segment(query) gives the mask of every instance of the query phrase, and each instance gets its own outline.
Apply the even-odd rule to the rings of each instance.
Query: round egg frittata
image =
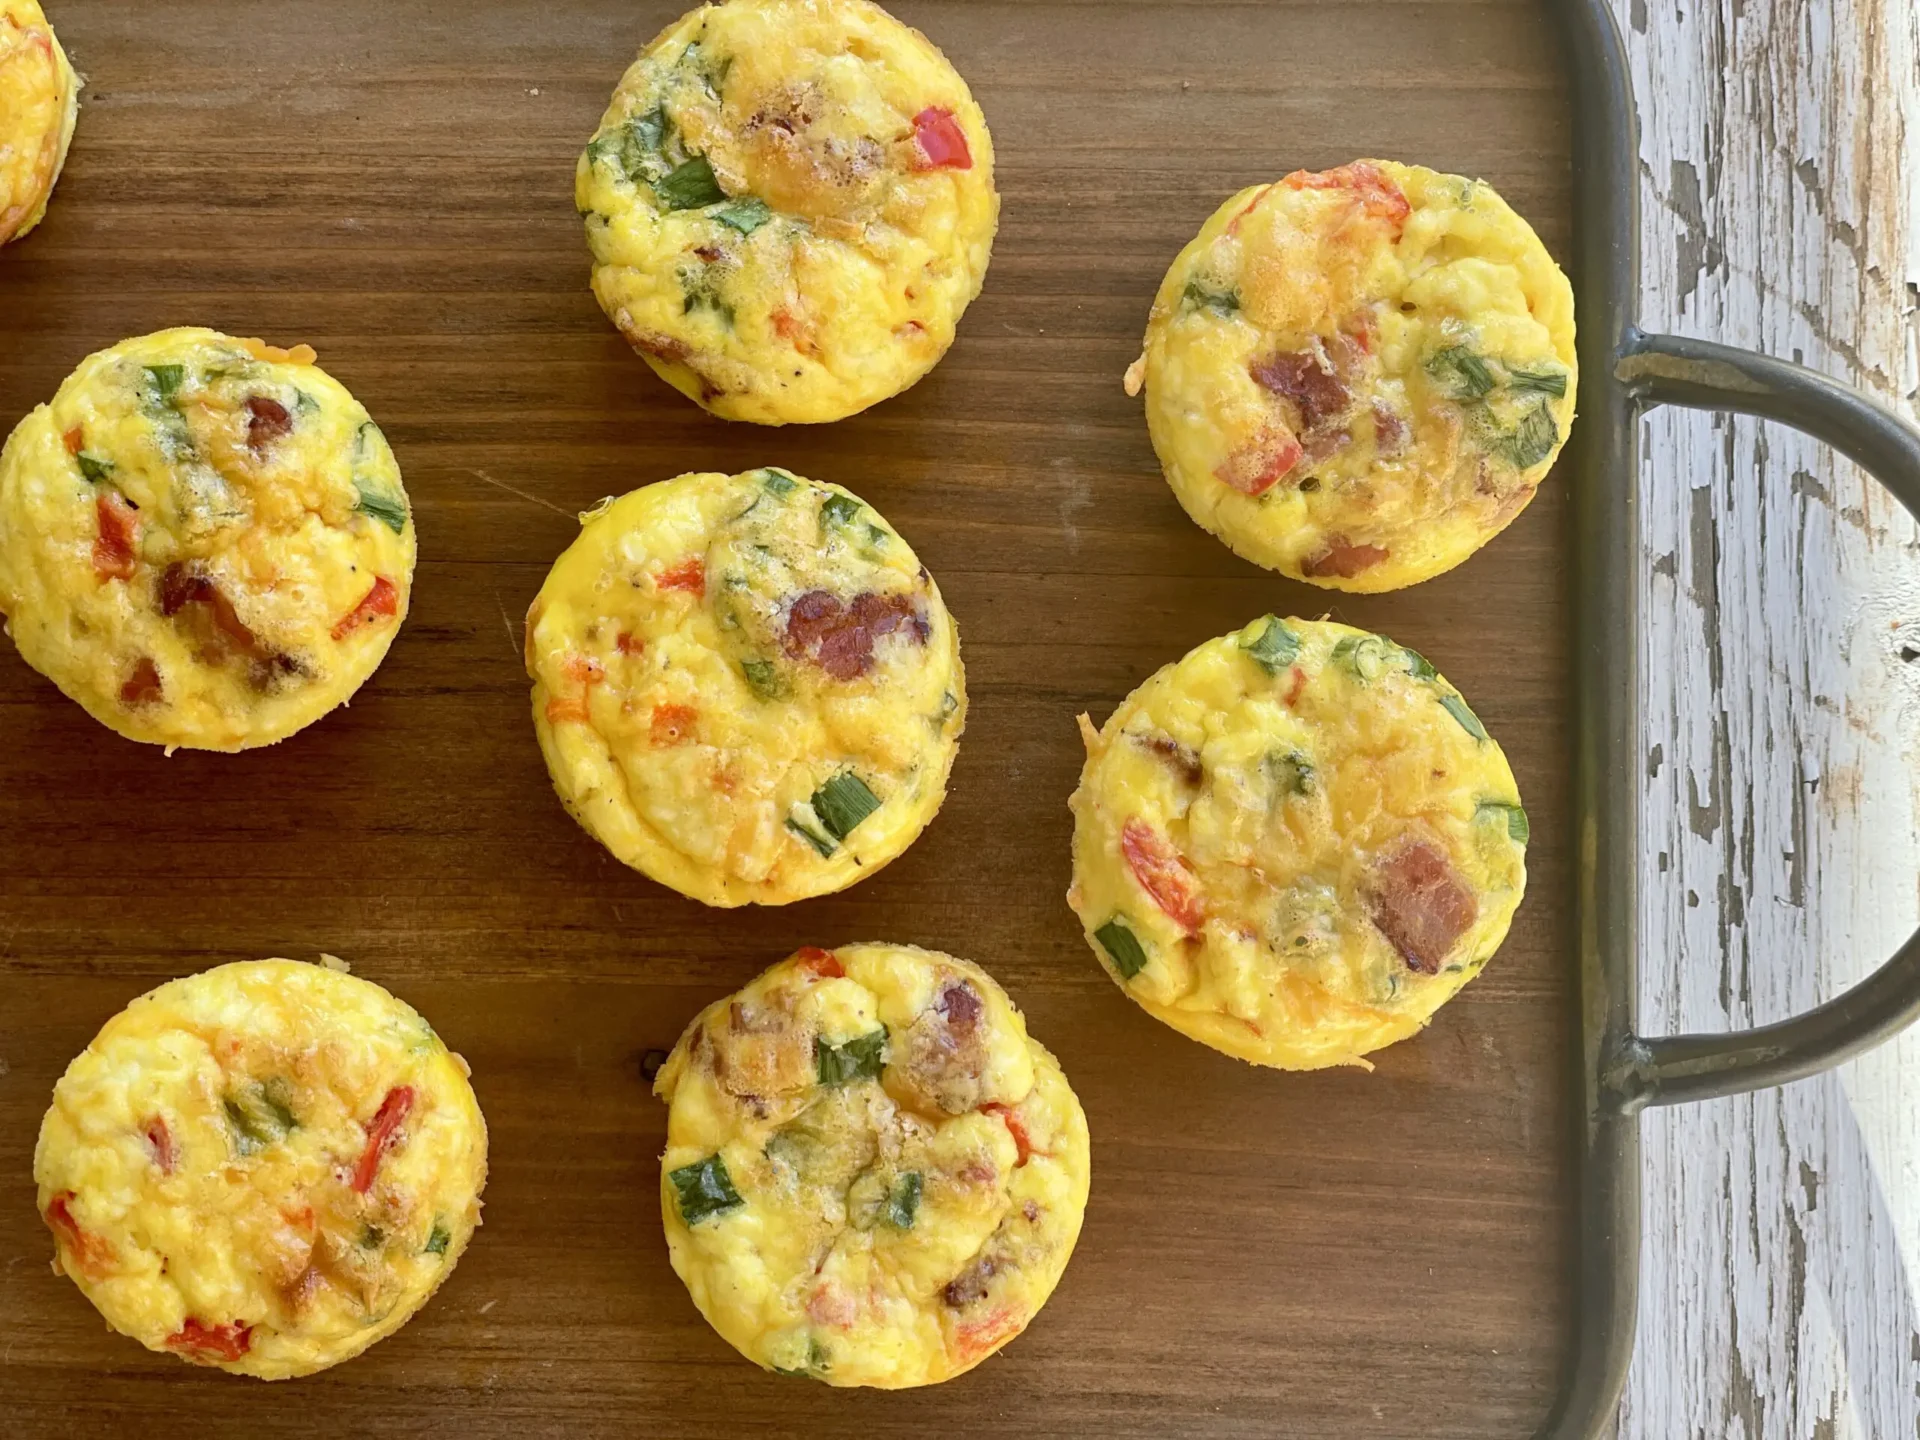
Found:
[[[843,889],[899,856],[938,812],[965,718],[966,696],[956,628],[930,575],[887,521],[847,491],[770,468],[733,476],[693,473],[638,490],[582,516],[584,531],[557,562],[529,611],[525,642],[536,730],[556,788],[569,811],[622,862],[708,905],[779,904]]]
[[[1464,700],[1418,653],[1344,624],[1263,618],[1238,633],[1207,642],[1141,684],[1098,732],[1081,716],[1088,757],[1071,805],[1075,819],[1072,906],[1100,960],[1128,996],[1164,1023],[1231,1056],[1288,1070],[1349,1063],[1415,1033],[1484,966],[1504,938],[1524,890],[1528,823],[1508,761]]]
[[[576,197],[593,259],[592,286],[605,312],[658,374],[718,417],[769,424],[836,421],[898,393],[922,378],[952,346],[959,317],[983,285],[998,217],[992,147],[984,117],[958,74],[928,40],[867,0],[731,0],[694,10],[662,31],[626,73],[576,170]]]
[[[655,1091],[670,1105],[661,1204],[673,1264],[703,1315],[728,1342],[763,1367],[840,1386],[910,1387],[943,1381],[967,1370],[1022,1332],[1055,1289],[1078,1237],[1089,1190],[1090,1152],[1086,1117],[1053,1056],[1029,1037],[1021,1015],[997,983],[973,963],[912,947],[870,944],[802,951],[696,1017],[657,1076]]]
[[[1232,197],[1173,263],[1154,303],[1142,356],[1126,375],[1130,395],[1144,387],[1151,439],[1174,493],[1193,519],[1254,563],[1324,587],[1372,593],[1411,585],[1455,567],[1510,523],[1529,502],[1570,432],[1577,384],[1573,298],[1570,285],[1527,223],[1485,183],[1392,162],[1363,160],[1325,173],[1298,173]]]
[[[67,155],[77,118],[80,83],[38,0],[0,0],[0,245],[24,235],[41,221]]]
[[[87,358],[53,397],[21,420],[0,452],[0,611],[24,659],[103,723],[129,739],[174,747],[236,751],[281,741],[349,699],[382,661],[407,611],[415,555],[415,534],[396,462],[378,426],[304,345],[287,350],[202,329],[174,329],[124,342]]]
[[[449,1274],[477,1226],[486,1167],[486,1130],[461,1057],[448,1051],[423,1018],[379,986],[332,968],[276,959],[230,964],[164,984],[115,1015],[65,1071],[41,1127],[34,1163],[39,1208],[55,1239],[55,1269],[70,1276],[116,1331],[189,1361],[268,1380],[306,1375],[350,1358],[403,1326]]]

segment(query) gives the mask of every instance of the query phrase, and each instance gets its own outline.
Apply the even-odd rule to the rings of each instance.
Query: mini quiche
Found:
[[[346,389],[317,366],[307,345],[286,350],[201,329],[174,329],[124,342],[87,358],[54,397],[22,419],[0,452],[0,612],[25,660],[103,723],[129,739],[169,746],[233,752],[280,741],[347,701],[380,664],[406,614],[416,543],[398,468],[379,428]]]
[[[422,1016],[378,986],[325,966],[266,960],[229,964],[162,985],[112,1018],[59,1080],[33,1160],[39,1208],[55,1239],[55,1269],[73,1278],[114,1330],[195,1363],[270,1380],[306,1375],[350,1358],[401,1327],[448,1276],[478,1223],[487,1134],[462,1058],[446,1049]]]
[[[1144,387],[1151,438],[1173,491],[1193,519],[1256,564],[1332,589],[1377,592],[1411,585],[1459,565],[1524,509],[1569,434],[1577,390],[1572,288],[1528,225],[1485,183],[1384,161],[1361,161],[1324,173],[1300,172],[1230,198],[1176,259],[1155,299],[1142,356],[1126,375],[1130,395]]]
[[[997,983],[974,964],[914,947],[870,944],[802,951],[696,1017],[657,1076],[655,1091],[670,1105],[661,1206],[673,1264],[702,1314],[729,1343],[763,1367],[840,1386],[908,1387],[941,1382],[970,1369],[1021,1332],[1055,1289],[1078,1237],[1089,1192],[1089,1137],[1084,1112],[1052,1055],[1029,1037],[1021,1015]]]
[[[556,563],[527,616],[526,649],[536,731],[557,791],[570,813],[621,861],[708,905],[781,904],[842,889],[898,857],[938,812],[965,718],[966,698],[957,631],[931,577],[888,522],[847,491],[770,468],[738,475],[689,474],[632,492],[582,516],[584,531]]]
[[[80,82],[37,0],[0,0],[0,245],[23,236],[41,221],[68,152],[76,123]]]
[[[718,417],[769,424],[833,421],[858,412],[909,387],[931,370],[953,342],[959,317],[982,287],[998,218],[991,143],[983,115],[960,77],[931,42],[867,0],[734,0],[700,7],[669,26],[627,71],[576,170],[576,201],[586,225],[595,295],[623,335],[660,376]]]
[[[1418,653],[1343,624],[1264,618],[1165,667],[1135,690],[1098,732],[1081,716],[1088,758],[1071,803],[1075,824],[1071,905],[1114,981],[1150,1014],[1190,1037],[1251,1063],[1296,1070],[1348,1063],[1413,1034],[1484,965],[1502,941],[1523,895],[1528,823],[1508,761],[1464,700]]]

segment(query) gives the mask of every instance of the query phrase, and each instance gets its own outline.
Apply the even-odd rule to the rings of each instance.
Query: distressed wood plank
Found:
[[[1920,566],[1915,527],[1868,478],[1795,434],[1748,421],[1665,412],[1647,420],[1643,534],[1651,587],[1643,655],[1647,722],[1643,1022],[1647,1030],[1743,1028],[1804,1010],[1863,976],[1912,928],[1917,914],[1914,742],[1920,731]],[[1920,281],[1920,13],[1909,0],[1775,0],[1677,5],[1621,0],[1643,120],[1644,324],[1785,354],[1911,408],[1916,394],[1916,281]],[[1910,1035],[1841,1072],[1772,1092],[1649,1117],[1641,1339],[1619,1425],[1625,1438],[1818,1437],[1867,1440],[1920,1434],[1920,1172],[1920,1036]]]

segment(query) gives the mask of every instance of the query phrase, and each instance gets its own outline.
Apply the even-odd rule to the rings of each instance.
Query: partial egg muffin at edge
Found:
[[[1416,1032],[1484,966],[1503,940],[1524,892],[1528,820],[1506,757],[1460,694],[1418,653],[1344,624],[1262,618],[1238,633],[1207,642],[1137,687],[1099,730],[1080,717],[1088,756],[1074,797],[1073,883],[1068,899],[1108,974],[1148,1013],[1192,1038],[1251,1063],[1296,1070],[1350,1063]]]
[[[708,905],[779,904],[843,889],[895,859],[938,812],[967,711],[957,629],[932,578],[907,544],[880,515],[846,490],[769,467],[740,475],[692,474],[644,487],[582,516],[583,532],[557,562],[527,615],[526,649],[536,731],[557,792],[572,815],[624,863]]]
[[[486,1168],[486,1130],[461,1057],[448,1051],[423,1017],[377,985],[326,966],[276,959],[230,964],[164,984],[115,1015],[65,1071],[41,1127],[33,1165],[40,1211],[55,1239],[55,1270],[71,1277],[116,1331],[197,1364],[271,1380],[309,1374],[352,1357],[405,1324],[449,1274],[477,1227]]]
[[[834,950],[804,949],[696,1017],[657,1076],[655,1090],[670,1107],[660,1201],[673,1264],[705,1319],[741,1353],[765,1368],[841,1386],[907,1387],[942,1382],[973,1367],[1023,1331],[1057,1286],[1079,1234],[1089,1191],[1090,1151],[1085,1114],[1051,1054],[1028,1036],[1023,1018],[998,984],[975,964],[912,947],[864,943]]]
[[[100,721],[127,738],[172,747],[232,751],[276,743],[348,700],[381,663],[407,611],[416,540],[397,464],[378,426],[303,344],[288,350],[189,327],[132,339],[88,357],[52,398],[21,420],[0,452],[0,612],[23,658]]]
[[[733,0],[692,11],[665,29],[627,71],[576,170],[576,197],[593,259],[592,288],[609,318],[656,372],[717,417],[769,424],[831,421],[856,413],[915,384],[950,348],[961,314],[982,288],[998,218],[992,146],[985,120],[966,85],[933,44],[867,0]]]
[[[1191,517],[1249,561],[1325,588],[1373,593],[1408,586],[1454,568],[1507,526],[1529,502],[1565,442],[1574,418],[1577,374],[1572,288],[1528,224],[1485,182],[1371,159],[1244,190],[1223,204],[1173,263],[1155,299],[1142,356],[1126,375],[1130,395],[1144,389],[1151,438],[1171,488]]]
[[[41,222],[68,153],[77,120],[80,83],[38,0],[0,0],[0,245],[23,236]]]

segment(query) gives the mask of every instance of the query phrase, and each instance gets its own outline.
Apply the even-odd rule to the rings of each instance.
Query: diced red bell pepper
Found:
[[[117,1257],[112,1244],[105,1237],[83,1229],[69,1208],[75,1192],[67,1191],[54,1197],[47,1207],[45,1219],[64,1249],[66,1259],[84,1276],[90,1279],[102,1279],[109,1272]]]
[[[650,743],[657,747],[675,746],[690,740],[699,712],[695,707],[674,703],[657,705],[652,712],[650,723]]]
[[[1290,474],[1302,459],[1304,451],[1298,439],[1285,425],[1275,422],[1266,426],[1251,440],[1229,455],[1215,470],[1215,476],[1230,487],[1249,496],[1260,496]]]
[[[177,1158],[170,1131],[163,1117],[155,1116],[148,1121],[143,1132],[156,1164],[164,1174],[173,1174]]]
[[[70,455],[78,455],[84,447],[84,434],[83,427],[75,426],[65,432],[62,437],[64,446]]]
[[[1205,909],[1194,875],[1169,842],[1145,822],[1136,817],[1128,820],[1122,828],[1121,849],[1135,878],[1162,910],[1190,933],[1198,931],[1205,922]]]
[[[236,1322],[209,1325],[189,1315],[184,1321],[181,1330],[166,1337],[165,1345],[188,1358],[210,1362],[235,1361],[245,1356],[250,1349],[252,1326]]]
[[[706,588],[705,561],[702,557],[694,556],[663,572],[657,577],[656,586],[660,591],[683,590],[703,599]]]
[[[953,169],[960,170],[971,169],[973,163],[966,135],[952,112],[942,107],[927,107],[914,117],[914,137],[918,156],[915,166],[917,170]]]
[[[135,664],[131,672],[120,688],[119,697],[122,703],[130,707],[138,707],[157,702],[164,697],[163,681],[153,658],[142,656]]]
[[[1003,1121],[1016,1145],[1017,1155],[1016,1166],[1025,1166],[1036,1151],[1030,1136],[1021,1117],[1014,1109],[1000,1102],[991,1102],[980,1106],[981,1112],[995,1115]]]
[[[799,966],[818,978],[844,978],[845,968],[832,952],[818,947],[804,947],[795,953],[793,959]]]
[[[397,1133],[411,1111],[415,1100],[415,1092],[411,1086],[403,1085],[390,1089],[367,1128],[368,1140],[354,1171],[351,1187],[355,1193],[365,1194],[370,1190],[383,1155],[395,1141]]]
[[[92,549],[92,565],[97,578],[104,582],[111,579],[130,580],[134,577],[137,561],[136,549],[139,531],[138,510],[124,497],[112,491],[98,496],[96,500],[97,535]]]
[[[1410,202],[1396,184],[1374,165],[1361,161],[1322,172],[1297,171],[1283,178],[1283,183],[1295,190],[1343,190],[1349,192],[1363,207],[1369,216],[1387,221],[1394,229],[1396,238],[1411,212]]]
[[[332,638],[336,642],[383,617],[392,617],[398,613],[399,592],[392,581],[380,575],[360,603],[333,627]]]

